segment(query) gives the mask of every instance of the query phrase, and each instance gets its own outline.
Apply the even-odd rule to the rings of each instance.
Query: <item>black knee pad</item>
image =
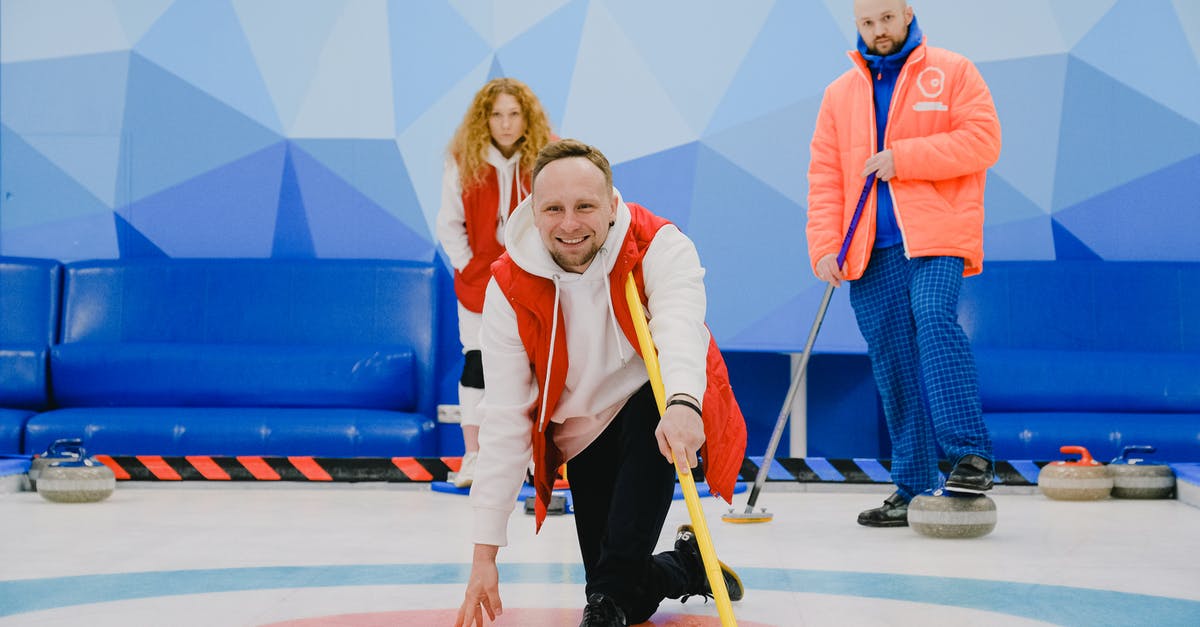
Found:
[[[482,356],[480,350],[472,350],[465,353],[465,362],[460,380],[460,384],[464,387],[482,389],[484,388],[484,379],[482,363]]]

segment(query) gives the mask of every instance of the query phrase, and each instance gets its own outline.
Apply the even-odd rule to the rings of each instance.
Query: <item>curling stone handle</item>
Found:
[[[1126,459],[1130,453],[1153,453],[1156,451],[1155,447],[1148,445],[1129,445],[1124,447],[1120,459]]]
[[[46,456],[62,456],[63,453],[70,452],[74,452],[79,453],[82,449],[82,439],[77,438],[56,439],[48,448],[46,452]]]
[[[1085,464],[1089,465],[1096,463],[1087,449],[1081,446],[1062,446],[1059,451],[1065,454],[1078,454],[1081,458],[1077,463],[1082,465]]]

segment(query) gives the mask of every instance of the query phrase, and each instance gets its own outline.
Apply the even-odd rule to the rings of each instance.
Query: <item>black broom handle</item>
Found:
[[[805,374],[808,362],[819,331],[835,288],[833,283],[828,283],[819,306],[817,314],[805,344],[799,365],[791,382],[773,432],[765,455],[757,473],[753,488],[747,502],[745,513],[751,513],[754,507],[771,465],[785,425],[790,414],[790,409]],[[871,173],[866,180],[846,235],[844,239],[837,258],[837,268],[841,268],[843,264],[868,196],[876,178],[875,173]]]

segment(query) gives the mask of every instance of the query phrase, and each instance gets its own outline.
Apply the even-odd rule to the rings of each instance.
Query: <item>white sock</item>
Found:
[[[458,388],[461,417],[461,424],[465,426],[479,426],[482,422],[482,413],[478,406],[482,400],[484,393],[484,389],[463,386],[460,384]]]

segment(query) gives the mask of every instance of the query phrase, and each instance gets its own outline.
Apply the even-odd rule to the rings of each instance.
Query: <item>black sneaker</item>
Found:
[[[588,598],[579,627],[623,627],[627,625],[624,613],[614,600],[602,593],[593,593]]]
[[[692,525],[685,524],[678,527],[674,548],[678,552],[688,557],[692,565],[692,577],[688,587],[689,591],[682,596],[681,602],[685,602],[690,596],[703,596],[706,600],[713,597],[712,591],[708,580],[699,546]],[[743,585],[739,577],[729,566],[718,560],[730,601],[740,601],[744,595]]]
[[[946,490],[954,492],[976,494],[981,494],[992,488],[994,471],[992,462],[978,455],[968,454],[959,460],[945,482],[944,486]]]
[[[899,492],[895,492],[885,499],[883,505],[877,508],[866,510],[859,514],[857,521],[860,525],[875,527],[895,527],[908,526],[907,515],[908,503]]]

